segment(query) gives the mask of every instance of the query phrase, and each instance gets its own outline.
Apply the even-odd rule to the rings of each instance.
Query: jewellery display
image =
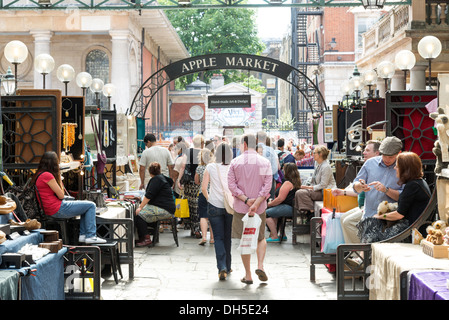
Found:
[[[75,128],[79,125],[75,123],[62,123],[63,139],[63,147],[66,151],[70,150],[70,147],[74,145],[75,139]]]
[[[66,99],[63,100],[62,104],[62,108],[65,112],[65,117],[69,117],[69,111],[72,109],[73,105],[71,100],[66,98]],[[64,108],[64,103],[65,101],[69,101],[70,103],[69,107],[68,108]]]

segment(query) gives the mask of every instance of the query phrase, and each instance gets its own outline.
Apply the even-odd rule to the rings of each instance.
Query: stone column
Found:
[[[426,62],[419,62],[411,69],[410,74],[410,89],[413,90],[426,90],[426,70],[428,66]]]
[[[34,38],[34,59],[40,54],[45,53],[51,55],[51,37],[53,36],[53,32],[48,30],[33,30],[29,32]],[[43,76],[35,70],[34,73],[34,89],[43,89]],[[46,84],[46,89],[52,89],[52,76],[56,71],[57,66],[55,66],[55,70],[51,73],[46,76],[45,80]]]
[[[406,82],[404,71],[399,71],[396,71],[392,79],[391,80],[391,91],[399,91],[406,90],[405,80]]]
[[[125,112],[127,108],[129,108],[131,103],[130,98],[130,82],[129,59],[129,40],[130,30],[112,30],[110,31],[112,46],[111,73],[111,83],[115,85],[117,89],[115,94],[111,99],[111,109],[115,103],[118,112]]]

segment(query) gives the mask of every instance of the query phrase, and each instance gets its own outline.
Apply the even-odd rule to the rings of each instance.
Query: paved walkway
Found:
[[[179,248],[175,245],[171,231],[166,231],[160,234],[160,241],[155,247],[136,248],[134,252],[135,256],[135,278],[129,281],[127,265],[122,265],[123,277],[116,285],[112,276],[104,280],[102,284],[101,295],[104,300],[236,300],[240,299],[249,300],[336,300],[336,278],[328,272],[324,265],[316,265],[316,283],[309,281],[310,235],[304,235],[297,238],[298,244],[293,245],[291,240],[291,227],[287,225],[286,232],[289,239],[281,244],[269,242],[264,266],[269,280],[265,283],[260,282],[254,273],[254,285],[245,285],[239,281],[245,275],[240,256],[237,251],[238,241],[233,239],[233,252],[232,272],[226,281],[219,281],[216,265],[214,246],[208,243],[204,246],[198,245],[199,240],[190,237],[190,230],[178,230]],[[255,253],[252,258],[252,268],[256,268],[256,258]]]

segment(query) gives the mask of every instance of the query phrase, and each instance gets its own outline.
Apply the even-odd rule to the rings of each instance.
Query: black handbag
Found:
[[[192,175],[191,165],[193,165],[193,150],[190,150],[190,163],[187,163],[185,167],[183,175],[180,181],[181,184],[184,185],[186,184],[194,181],[194,175]]]

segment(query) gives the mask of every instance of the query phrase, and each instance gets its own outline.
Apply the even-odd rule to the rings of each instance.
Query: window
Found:
[[[94,49],[87,54],[86,59],[86,72],[90,73],[93,78],[98,78],[102,80],[105,84],[109,83],[109,59],[108,55],[104,50]],[[89,89],[86,94],[86,105],[96,105],[96,101],[95,94]],[[106,108],[108,102],[106,97],[101,93],[99,95],[101,107]]]

